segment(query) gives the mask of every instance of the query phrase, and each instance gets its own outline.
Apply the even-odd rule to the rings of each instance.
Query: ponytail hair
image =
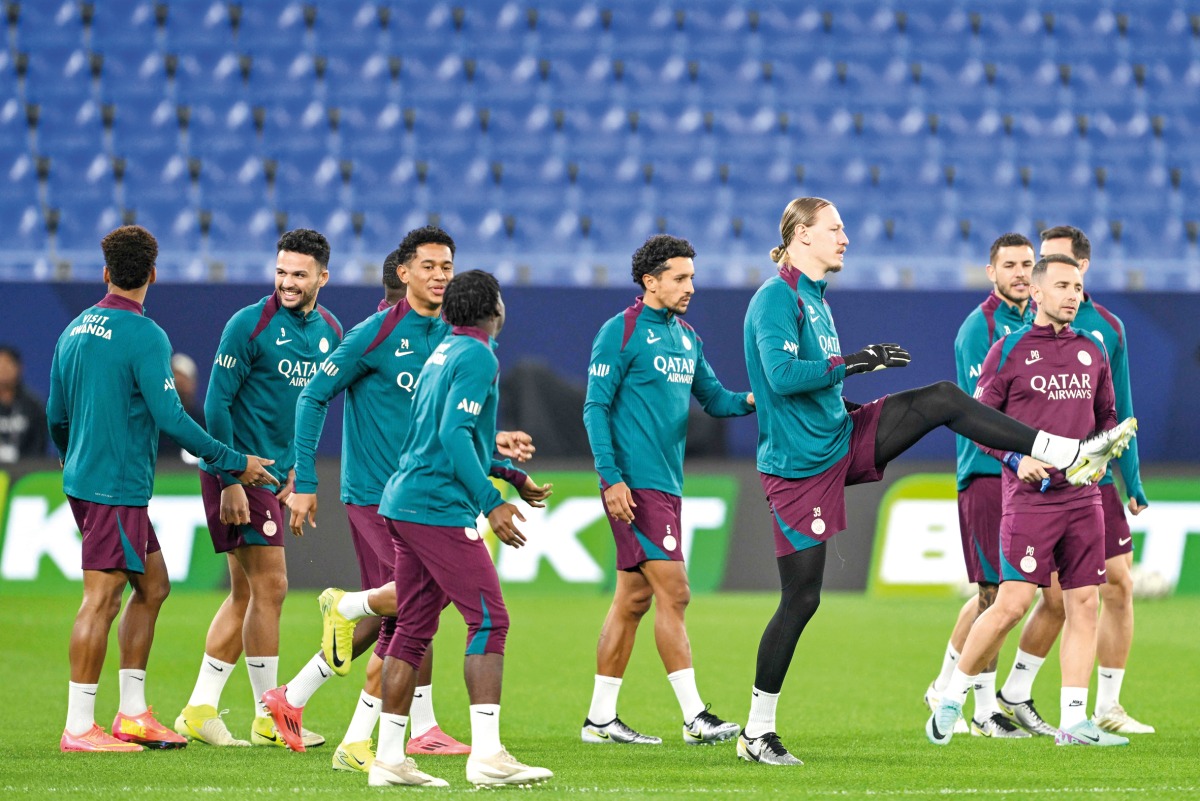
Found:
[[[792,200],[785,209],[781,218],[780,227],[781,244],[770,251],[770,259],[777,264],[784,264],[787,259],[787,248],[794,234],[795,228],[799,225],[810,226],[814,224],[817,215],[824,207],[833,205],[829,200],[818,197],[800,197]]]

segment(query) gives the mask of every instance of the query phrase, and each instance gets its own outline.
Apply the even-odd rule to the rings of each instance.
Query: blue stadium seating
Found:
[[[1196,271],[1200,181],[1200,39],[1194,10],[1181,0],[1149,0],[1124,8],[1109,3],[947,0],[916,3],[842,0],[821,6],[747,5],[736,0],[683,3],[606,0],[571,5],[553,0],[409,3],[198,2],[129,0],[93,4],[24,1],[0,62],[0,161],[14,176],[0,195],[7,239],[22,253],[47,247],[44,204],[59,210],[58,248],[91,247],[100,228],[133,214],[161,236],[167,275],[196,276],[195,248],[229,264],[229,275],[256,274],[281,224],[325,227],[342,253],[383,255],[407,226],[436,216],[470,247],[506,254],[510,262],[536,265],[529,281],[594,281],[591,268],[553,270],[579,254],[618,273],[641,237],[662,229],[693,238],[705,251],[755,262],[775,243],[779,211],[790,197],[810,192],[834,198],[851,228],[854,250],[883,264],[878,281],[901,280],[898,270],[932,248],[943,260],[915,280],[960,282],[955,260],[965,254],[976,262],[993,236],[1005,230],[1068,221],[1090,227],[1098,249],[1134,263],[1152,257]],[[36,156],[53,165],[46,182],[36,180]],[[112,158],[124,160],[123,181],[113,181]],[[26,121],[36,107],[38,125],[32,136]]]

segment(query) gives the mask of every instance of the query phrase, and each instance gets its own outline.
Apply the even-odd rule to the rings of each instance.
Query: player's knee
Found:
[[[1117,572],[1110,569],[1106,583],[1100,587],[1100,595],[1104,605],[1119,606],[1127,606],[1132,605],[1133,597],[1133,580],[1130,571]]]
[[[786,607],[786,615],[806,623],[818,610],[821,600],[821,582],[804,586],[784,596],[783,603]]]
[[[164,574],[161,578],[148,582],[144,582],[135,590],[141,597],[142,602],[152,607],[161,607],[169,595],[171,590],[169,578]]]
[[[622,594],[619,598],[620,610],[626,617],[639,620],[650,610],[653,599],[653,590],[648,586],[631,592]]]
[[[80,609],[80,616],[90,617],[111,623],[117,616],[121,610],[122,593],[118,590],[114,592],[95,591],[91,592],[85,592]]]
[[[271,573],[254,577],[250,583],[250,593],[257,604],[268,604],[281,607],[288,591],[288,580],[286,574],[280,573]]]

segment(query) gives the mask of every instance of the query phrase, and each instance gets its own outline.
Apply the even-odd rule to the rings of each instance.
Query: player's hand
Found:
[[[528,461],[533,455],[536,450],[531,436],[524,431],[499,431],[496,435],[496,449],[499,454],[520,463]]]
[[[552,482],[539,486],[531,477],[527,477],[525,483],[518,489],[518,493],[525,502],[532,507],[539,508],[545,508],[546,504],[544,502],[552,493]]]
[[[220,504],[220,523],[227,525],[246,525],[251,522],[248,499],[244,487],[240,484],[235,484],[224,488],[221,495]]]
[[[1029,483],[1037,483],[1049,478],[1048,469],[1052,468],[1052,465],[1040,461],[1029,456],[1022,456],[1018,465],[1017,472],[1017,476],[1022,482]]]
[[[613,517],[625,523],[632,523],[634,519],[633,509],[637,506],[633,499],[632,493],[625,482],[619,482],[605,489],[603,495],[608,513]]]
[[[865,372],[875,371],[895,367],[905,367],[910,363],[911,357],[907,350],[895,343],[885,343],[872,345],[844,357],[847,376]]]
[[[1139,514],[1147,508],[1148,508],[1148,504],[1144,505],[1139,504],[1136,498],[1130,497],[1128,504],[1128,509],[1135,516]]]
[[[492,530],[500,541],[515,548],[521,547],[526,541],[524,536],[516,526],[512,519],[516,518],[525,521],[523,516],[515,505],[511,503],[503,503],[488,513],[487,518]]]
[[[276,494],[276,498],[280,501],[281,504],[286,504],[287,500],[294,491],[295,483],[295,468],[289,471],[286,483],[280,489]]]
[[[237,478],[241,484],[257,487],[278,485],[278,482],[271,473],[266,470],[266,466],[274,464],[274,460],[261,458],[253,455],[248,455],[246,467]]]
[[[754,407],[756,406],[754,396],[752,392],[747,394],[746,402],[749,406]]]
[[[293,492],[287,498],[285,502],[290,511],[289,527],[294,536],[303,536],[303,525],[306,520],[311,527],[316,528],[316,519],[318,502],[316,493],[299,493]]]

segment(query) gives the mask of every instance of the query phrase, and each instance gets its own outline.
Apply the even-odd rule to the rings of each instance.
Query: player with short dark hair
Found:
[[[939,746],[952,740],[954,722],[961,714],[961,705],[977,673],[996,656],[1008,632],[1026,615],[1038,587],[1048,587],[1054,571],[1059,574],[1067,619],[1060,653],[1062,678],[1061,717],[1055,740],[1057,745],[1127,745],[1127,739],[1099,729],[1086,713],[1089,678],[1096,653],[1097,586],[1104,583],[1103,513],[1097,486],[1072,486],[1059,471],[1038,458],[984,446],[1009,469],[1003,475],[1003,513],[1000,531],[1000,585],[994,604],[975,620],[941,702],[926,723],[927,738]],[[1033,324],[999,340],[987,353],[976,394],[982,403],[1026,421],[1076,438],[1119,427],[1107,351],[1102,344],[1070,328],[1083,298],[1083,281],[1078,262],[1066,254],[1051,254],[1038,260],[1032,272],[1032,294],[1038,310]],[[1122,426],[1137,428],[1132,417]]]
[[[1001,464],[978,448],[970,439],[957,436],[957,481],[960,534],[968,579],[978,587],[977,597],[968,600],[960,611],[944,656],[941,671],[924,695],[925,704],[932,710],[937,707],[950,679],[974,620],[994,602],[999,582],[999,539],[1001,508]],[[992,243],[986,272],[994,287],[986,299],[969,314],[961,326],[955,339],[956,383],[966,393],[973,396],[979,379],[981,367],[993,342],[1028,325],[1034,318],[1029,286],[1034,260],[1033,242],[1020,233],[1006,233]],[[1030,736],[1002,713],[996,701],[996,664],[990,663],[978,676],[974,685],[975,705],[970,733],[1003,738],[1022,738]],[[955,723],[955,733],[969,731],[962,719]]]
[[[157,617],[170,588],[166,567],[147,509],[153,487],[159,428],[230,479],[258,486],[277,483],[266,468],[271,462],[237,452],[207,434],[184,411],[172,379],[170,344],[164,330],[144,315],[143,302],[156,274],[157,243],[148,230],[124,225],[102,239],[108,294],[74,319],[59,338],[53,355],[48,413],[49,432],[63,464],[63,488],[83,538],[82,557],[84,597],[72,631],[70,646],[70,677],[67,722],[60,741],[61,751],[130,751],[184,747],[187,741],[156,721],[145,700],[146,668]],[[95,699],[111,626],[120,609],[125,585],[133,588],[117,630],[121,661],[119,710],[110,735],[94,722]]]
[[[348,729],[332,758],[333,769],[368,772],[372,761],[371,736],[380,713],[382,663],[395,623],[394,550],[386,520],[378,514],[379,499],[396,463],[396,447],[403,441],[412,417],[412,398],[422,365],[451,328],[440,316],[443,293],[453,274],[453,250],[444,231],[427,227],[411,233],[406,241],[425,236],[399,266],[397,282],[407,293],[397,304],[375,314],[351,330],[298,399],[295,428],[296,490],[288,499],[291,531],[299,535],[306,520],[315,526],[317,507],[316,451],[330,401],[345,390],[340,494],[349,518],[351,538],[360,568],[361,593],[327,588],[319,598],[325,620],[322,648],[286,686],[270,691],[268,702],[279,728],[301,725],[303,707],[331,674],[348,674],[352,659],[376,645],[367,667],[367,679]],[[469,748],[443,732],[437,724],[432,701],[432,647],[421,664],[412,712],[414,733],[407,746],[409,754],[453,755],[469,753]],[[540,487],[520,470],[496,471],[513,482],[525,499],[537,505],[550,488]],[[530,441],[524,432],[504,433],[503,445],[511,438]],[[524,452],[509,452],[523,460]]]
[[[704,357],[702,340],[683,319],[694,293],[694,250],[688,241],[664,234],[650,237],[632,256],[632,276],[643,292],[632,306],[605,322],[593,342],[584,417],[610,527],[616,542],[617,581],[613,601],[599,636],[593,698],[580,735],[588,743],[660,744],[662,739],[638,733],[617,717],[617,698],[641,619],[655,602],[655,643],[682,712],[685,744],[713,743],[735,737],[739,727],[710,713],[698,692],[684,617],[690,599],[681,519],[684,452],[690,399],[694,396],[713,417],[743,416],[754,411],[752,395],[725,390]]]
[[[1072,485],[1090,481],[1133,434],[1127,423],[1083,441],[1038,431],[977,402],[950,381],[888,395],[861,406],[844,401],[841,390],[846,376],[909,364],[909,353],[896,344],[872,345],[844,357],[825,294],[827,274],[841,271],[849,242],[839,211],[826,199],[809,197],[792,200],[780,221],[781,244],[770,252],[780,271],[761,286],[750,303],[744,327],[747,367],[757,407],[759,428],[758,467],[772,516],[781,586],[781,601],[760,642],[749,720],[737,744],[740,758],[772,764],[801,764],[782,744],[775,728],[775,706],[797,642],[819,603],[827,540],[846,526],[845,486],[880,480],[887,465],[932,430],[944,426],[990,448],[1032,454],[1064,470]]]
[[[231,483],[205,462],[201,462],[201,490],[215,551],[226,555],[231,590],[209,627],[198,680],[186,706],[176,720],[176,730],[191,739],[217,746],[271,745],[301,747],[301,731],[277,730],[262,696],[278,685],[279,617],[288,586],[284,547],[287,523],[281,504],[292,491],[295,457],[293,445],[295,406],[301,392],[342,339],[342,325],[316,299],[328,279],[329,246],[323,234],[304,228],[284,233],[278,241],[274,293],[234,314],[222,333],[208,386],[204,411],[208,429],[215,436],[274,457],[273,474],[284,487],[277,493],[258,488],[247,491]],[[220,695],[244,647],[256,712],[249,741],[233,738],[218,714]],[[323,737],[308,732],[308,745],[324,743]]]
[[[397,273],[400,266],[400,250],[397,248],[387,255],[382,265],[382,282],[386,294],[377,307],[377,311],[384,311],[400,302],[405,296],[405,285]]]
[[[1131,717],[1120,703],[1120,691],[1132,642],[1134,626],[1132,563],[1132,537],[1111,465],[1099,485],[1104,517],[1106,575],[1100,590],[1101,603],[1097,652],[1097,689],[1093,719],[1103,730],[1121,734],[1154,733],[1154,728]],[[1039,717],[1032,701],[1032,687],[1038,671],[1063,626],[1065,611],[1060,587],[1054,582],[1043,591],[1023,630],[1014,665],[1001,691],[1000,704],[1016,721],[1035,733],[1052,734],[1054,730]],[[1085,291],[1072,328],[1101,340],[1109,354],[1118,416],[1134,415],[1125,326],[1117,316],[1097,302]],[[1065,225],[1048,228],[1041,233],[1041,254],[1046,257],[1059,253],[1072,255],[1085,279],[1090,265],[1091,245],[1083,230]],[[1124,481],[1130,514],[1139,515],[1148,505],[1141,479],[1136,439],[1117,461]]]
[[[441,610],[452,601],[467,622],[468,635],[464,671],[470,703],[472,742],[466,768],[467,781],[477,785],[528,784],[549,780],[551,771],[521,764],[505,750],[498,735],[504,651],[509,622],[496,569],[475,521],[483,513],[500,542],[518,548],[526,541],[513,519],[525,519],[515,505],[506,502],[488,477],[495,440],[499,365],[492,349],[506,319],[498,283],[492,275],[475,269],[454,277],[444,295],[443,316],[453,327],[452,334],[435,348],[424,367],[412,403],[412,420],[402,444],[397,468],[384,489],[379,511],[387,520],[394,544],[398,618],[384,663],[383,700],[379,748],[368,777],[370,786],[401,785],[447,786],[445,781],[422,772],[405,752],[405,734],[418,669],[437,628]]]

